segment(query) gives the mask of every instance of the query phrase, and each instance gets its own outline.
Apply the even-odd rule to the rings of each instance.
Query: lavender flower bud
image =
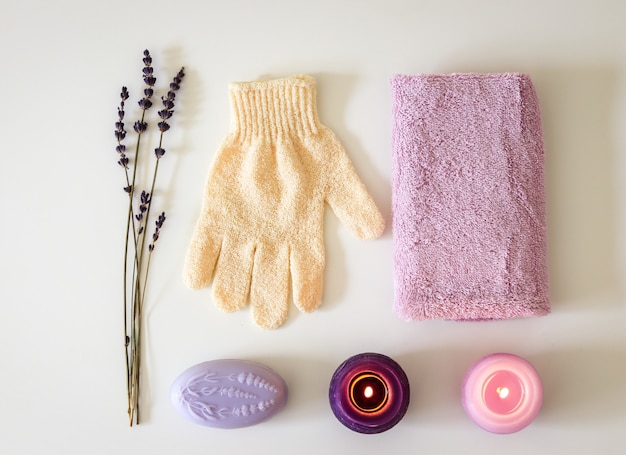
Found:
[[[154,90],[153,89],[148,87],[144,89],[144,95],[148,98],[152,97],[154,92]]]
[[[159,117],[163,119],[164,120],[166,120],[172,117],[174,111],[165,109],[158,112]]]
[[[170,125],[166,122],[163,121],[158,123],[158,127],[161,132],[164,132],[169,130],[170,129]]]
[[[152,103],[148,98],[144,98],[138,102],[139,106],[143,109],[145,110],[149,109],[152,105]]]
[[[156,81],[156,78],[152,76],[146,76],[148,77],[144,77],[144,81],[146,84],[147,85],[151,87],[155,85]]]
[[[135,132],[140,133],[145,132],[147,129],[147,123],[145,122],[136,121],[134,125],[134,128]]]
[[[132,190],[132,186],[130,185],[128,186],[127,186],[123,188],[124,192],[128,193],[129,194],[130,194]]]
[[[118,144],[116,147],[117,152],[122,154],[122,158],[124,158],[123,153],[125,148],[121,142],[125,139],[126,134],[124,122],[123,121],[125,112],[124,111],[124,102],[128,97],[129,95],[126,87],[122,87],[122,90],[120,94],[121,99],[120,104],[118,108],[118,121],[114,123],[116,129],[114,132],[115,137]],[[126,167],[126,164],[122,161],[117,161],[121,166]]]
[[[184,67],[182,67],[174,78],[173,80],[176,84],[180,84],[182,80],[185,75],[184,71]]]
[[[155,230],[152,237],[152,242],[149,246],[149,250],[151,253],[154,249],[154,246],[159,237],[160,231],[164,223],[166,218],[165,216],[165,212],[162,212],[158,217],[156,221],[155,222]]]
[[[161,229],[163,225],[165,220],[166,220],[165,212],[162,212],[159,216],[157,220],[155,222],[157,231]]]
[[[126,149],[126,146],[123,144],[118,144],[120,145],[116,146],[116,151],[120,154],[124,154]]]
[[[164,154],[165,154],[166,150],[160,147],[155,149],[155,154],[157,159],[161,158]]]

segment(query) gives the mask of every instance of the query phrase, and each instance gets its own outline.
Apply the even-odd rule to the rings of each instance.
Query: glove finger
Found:
[[[231,312],[235,311],[244,307],[247,301],[250,287],[252,266],[254,258],[254,245],[251,243],[242,243],[239,239],[226,237],[223,242],[221,252],[216,267],[213,285],[213,297],[215,305],[224,311]]]
[[[287,245],[275,245],[263,244],[258,246],[255,254],[250,291],[250,301],[252,309],[252,316],[255,323],[261,327],[269,329],[277,328],[286,320],[288,311],[288,290],[289,254]]]
[[[211,230],[200,223],[196,227],[186,257],[183,272],[183,281],[190,289],[199,289],[206,286],[210,283],[221,247],[222,240],[220,236],[211,236]]]
[[[315,242],[315,244],[295,245],[291,252],[291,261],[290,266],[291,270],[294,304],[301,311],[306,312],[310,312],[316,309],[321,303],[323,286],[323,277],[325,262],[325,256],[324,247],[321,242]]]
[[[329,138],[326,145],[329,151],[330,158],[327,162],[325,174],[328,180],[326,200],[337,216],[356,237],[362,239],[373,239],[379,237],[384,232],[385,222],[375,203],[357,174],[351,162],[342,146],[333,134],[329,132]]]

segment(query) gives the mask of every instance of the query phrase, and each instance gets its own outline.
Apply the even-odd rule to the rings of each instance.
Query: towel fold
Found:
[[[546,237],[546,202],[544,176],[544,150],[539,103],[530,76],[523,74],[395,75],[391,81],[393,100],[393,210],[395,312],[405,320],[444,319],[467,320],[501,319],[544,315],[550,313]]]

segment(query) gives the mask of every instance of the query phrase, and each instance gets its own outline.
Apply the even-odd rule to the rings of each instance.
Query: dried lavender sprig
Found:
[[[133,202],[142,133],[146,131],[148,126],[145,120],[146,111],[152,106],[151,98],[154,92],[152,87],[156,84],[156,79],[153,74],[152,59],[147,48],[143,53],[143,63],[142,76],[145,84],[144,97],[138,102],[141,109],[141,119],[134,123],[133,128],[137,134],[132,179],[125,189],[129,196],[128,214],[126,232],[125,261],[125,268],[128,260],[129,233],[132,229],[134,244],[134,254],[132,278],[133,282],[131,294],[131,307],[129,316],[128,307],[125,302],[125,318],[130,317],[130,330],[133,335],[130,345],[130,358],[127,362],[129,406],[128,412],[131,427],[133,423],[133,417],[139,424],[139,412],[138,408],[139,396],[138,387],[139,379],[140,349],[138,337],[140,331],[142,298],[140,291],[139,281],[141,277],[141,257],[137,235],[134,224],[133,209]],[[127,272],[125,272],[124,290],[125,298],[129,294],[126,280]],[[126,349],[128,355],[128,345]]]
[[[152,237],[152,241],[149,246],[149,250],[150,254],[154,249],[156,243],[159,237],[160,231],[164,223],[166,218],[165,216],[165,212],[162,212],[159,216],[155,222],[155,230]]]
[[[144,215],[148,209],[148,205],[151,201],[150,194],[143,190],[140,196],[140,203],[138,211],[135,215],[135,219],[139,222],[139,227],[136,229],[137,235],[141,235],[144,231],[145,221]]]
[[[168,119],[172,117],[174,112],[174,101],[176,96],[176,92],[180,89],[180,86],[185,75],[183,66],[174,77],[170,85],[170,89],[167,94],[167,97],[162,97],[162,102],[164,107],[165,108],[158,112],[161,119]],[[171,127],[163,120],[158,124],[160,131],[159,144],[155,151],[156,160],[152,180],[150,194],[154,194],[155,183],[157,177],[160,159],[163,157],[166,151],[163,147],[163,134]],[[146,217],[148,219],[150,211],[151,205],[149,202]],[[143,252],[143,243],[145,240],[145,236],[142,240],[141,254]]]
[[[147,131],[148,125],[145,121],[145,117],[146,111],[152,107],[152,103],[151,98],[154,92],[153,87],[156,83],[156,79],[153,74],[152,59],[148,50],[146,49],[143,53],[143,60],[144,66],[142,70],[142,76],[146,86],[144,89],[144,96],[138,103],[141,109],[141,119],[136,121],[133,125],[134,131],[138,134],[135,152],[135,164],[133,170],[132,186],[134,187],[136,176],[138,158],[140,147],[141,136],[143,132]]]
[[[168,92],[167,97],[162,97],[162,103],[164,107],[158,114],[162,121],[157,124],[161,133],[169,130],[170,126],[166,121],[172,117],[174,112],[173,108],[175,106],[174,102],[176,95],[176,91],[180,90],[180,85],[184,76],[184,66],[173,79],[170,85],[170,89]],[[161,158],[160,157],[157,153],[157,158]]]
[[[140,348],[141,334],[141,324],[143,305],[151,256],[154,246],[152,243],[149,247],[148,262],[146,266],[145,276],[143,289],[136,288],[136,293],[133,299],[134,304],[133,318],[139,322],[136,327],[137,331],[137,345],[134,357],[136,363],[131,370],[134,375],[134,382],[139,383]],[[165,114],[169,119],[173,113],[175,93],[180,87],[184,74],[183,67],[174,78],[170,86],[167,98],[161,98],[167,114],[160,112],[161,119]],[[165,126],[160,122],[158,126],[160,131],[159,145],[155,150],[156,159],[151,187],[149,194],[153,194],[159,166],[160,158],[166,153],[162,146],[163,133],[169,129],[169,125]],[[145,54],[144,82],[149,86],[144,92],[147,98],[152,95],[151,85],[155,83],[156,79],[152,75],[152,70],[147,68],[151,63],[151,58]],[[139,251],[138,273],[141,273],[143,256],[146,236],[144,234],[141,239]],[[136,418],[138,424],[139,422],[138,391],[135,391],[133,398],[133,407],[136,413]],[[144,216],[146,220],[149,219],[152,199],[147,201],[147,209]],[[165,219],[164,212],[157,221],[159,232]],[[135,126],[139,135],[142,131],[143,125],[141,123]],[[148,106],[146,109],[152,105],[144,102],[143,107]],[[158,231],[155,237],[158,238]],[[153,234],[153,243],[155,238]]]
[[[134,236],[135,254],[133,265],[133,278],[139,268],[139,263],[140,259],[137,255],[137,246],[136,229],[134,223],[132,206],[138,165],[141,139],[142,133],[146,131],[148,126],[144,120],[146,112],[152,105],[150,99],[153,94],[153,87],[157,79],[153,76],[152,59],[147,48],[143,53],[143,60],[144,66],[142,70],[143,79],[146,86],[144,90],[144,98],[138,102],[142,110],[141,115],[141,119],[134,123],[133,128],[137,134],[137,138],[132,176],[132,181],[127,177],[127,186],[123,189],[129,196],[126,248],[126,255],[127,255],[129,244],[128,234],[131,229],[132,222],[132,231]],[[128,92],[124,90],[122,95],[126,94],[126,100],[128,97]],[[125,283],[124,290],[126,294],[127,287]],[[135,300],[133,294],[133,301]]]
[[[114,133],[117,141],[116,150],[119,156],[118,164],[123,167],[126,180],[125,192],[131,193],[131,187],[128,171],[128,164],[129,160],[125,153],[126,147],[123,142],[126,136],[124,121],[125,113],[125,103],[130,97],[127,87],[123,86],[120,95],[120,105],[118,108],[118,119],[115,125],[116,128]],[[124,332],[124,341],[126,358],[127,386],[129,405],[129,415],[130,413],[131,389],[130,358],[128,349],[131,340],[129,336],[129,330],[127,317],[128,309],[128,299],[127,284],[128,274],[127,270],[128,258],[129,227],[132,220],[130,218],[127,226],[123,270],[123,284]],[[136,246],[136,238],[134,232],[134,220],[133,223],[133,235]]]
[[[129,405],[128,411],[131,427],[134,421],[139,425],[139,393],[140,373],[142,313],[151,256],[165,220],[165,214],[163,211],[155,222],[155,230],[152,236],[152,241],[148,246],[149,254],[143,271],[143,252],[146,238],[145,227],[148,221],[160,158],[166,153],[162,145],[163,133],[169,129],[169,125],[166,121],[172,117],[176,92],[180,87],[184,73],[182,68],[172,81],[167,97],[162,97],[163,108],[159,113],[160,121],[158,125],[160,133],[159,145],[155,150],[156,159],[150,193],[144,190],[139,197],[138,211],[134,212],[133,204],[140,146],[142,134],[148,130],[148,124],[144,121],[146,111],[152,107],[152,98],[156,81],[149,51],[144,50],[142,77],[146,85],[143,92],[144,96],[138,103],[141,110],[141,119],[132,124],[137,137],[131,182],[128,176],[128,165],[130,161],[126,155],[126,147],[122,142],[126,135],[124,124],[124,103],[128,98],[128,92],[124,87],[116,125],[117,152],[120,156],[119,164],[124,168],[127,175],[127,186],[123,189],[129,194],[129,206],[124,263],[124,311],[125,349],[126,353],[128,401]],[[127,277],[128,251],[130,243],[129,234],[132,230],[135,250],[133,265],[132,305],[129,313],[126,300],[128,296]],[[135,221],[139,221],[139,229],[135,229]],[[131,324],[129,333],[127,325],[128,318]]]
[[[137,134],[137,141],[135,151],[135,157],[133,171],[132,181],[127,187],[129,195],[129,219],[132,219],[132,207],[134,190],[138,165],[141,139],[142,133],[146,131],[148,127],[145,117],[146,112],[152,105],[151,98],[154,92],[152,87],[156,84],[156,79],[153,74],[152,59],[149,50],[145,49],[143,53],[143,60],[144,66],[142,69],[142,76],[146,86],[144,89],[144,96],[138,103],[142,110],[141,119],[134,123],[133,128]],[[138,256],[137,239],[135,237],[135,255],[133,277],[140,272],[141,255]],[[133,302],[136,300],[133,294]],[[133,225],[133,232],[135,232],[135,228]],[[130,224],[126,229],[130,229]]]
[[[148,50],[146,49],[144,52],[144,56],[143,60],[144,64],[144,68],[142,69],[143,79],[146,86],[144,90],[144,97],[138,102],[139,106],[143,109],[149,109],[152,105],[151,98],[154,92],[152,87],[156,84],[156,79],[153,74],[152,59]]]
[[[148,247],[149,251],[147,261],[145,275],[142,292],[142,295],[145,296],[150,269],[152,254],[155,248],[155,244],[158,239],[160,231],[166,219],[165,212],[162,212],[155,222],[155,230],[153,234],[152,241]],[[136,331],[137,352],[135,356],[137,360],[137,368],[133,371],[136,376],[135,379],[138,385],[139,381],[139,364],[140,354],[141,332],[141,324],[137,324],[137,333]],[[139,423],[139,410],[138,401],[139,395],[137,389],[135,396],[134,395],[135,401],[136,415],[137,423]],[[142,317],[142,305],[140,305],[136,316],[140,321]]]
[[[125,105],[125,101],[130,97],[127,89],[124,85],[120,94],[121,100],[120,105],[118,108],[118,120],[115,124],[116,128],[114,132],[117,142],[116,150],[119,156],[118,165],[124,168],[127,186],[123,188],[126,193],[130,192],[130,182],[128,172],[129,159],[126,155],[126,146],[123,142],[126,136],[126,133],[124,121],[125,111],[124,109]]]
[[[139,211],[135,216],[136,220],[138,221],[142,221],[144,213],[147,211],[147,207],[150,201],[150,194],[143,190],[140,196],[140,202]]]
[[[180,85],[184,76],[184,66],[175,77],[170,84],[170,89],[167,96],[162,98],[164,108],[157,113],[162,120],[157,125],[161,133],[159,142],[159,146],[155,150],[155,155],[158,161],[167,151],[162,146],[163,133],[170,129],[170,125],[165,121],[173,117],[174,111],[173,109],[175,105],[174,103],[176,92],[180,89]]]
[[[159,113],[160,118],[172,118],[174,111],[174,101],[176,96],[176,92],[180,89],[180,85],[185,75],[183,66],[174,77],[170,85],[170,89],[168,92],[167,97],[162,97],[162,101],[164,108]],[[163,147],[163,134],[171,127],[163,121],[159,123],[160,135],[159,144],[155,151],[156,160],[152,180],[150,194],[154,194],[155,183],[158,173],[160,159],[165,154],[165,150]],[[141,246],[139,256],[142,257],[143,255],[145,240],[145,235],[141,242]],[[151,200],[147,205],[147,209],[145,217],[149,218],[151,206]]]
[[[116,150],[120,157],[118,164],[127,170],[129,161],[125,154],[126,148],[125,144],[123,142],[126,136],[125,123],[124,125],[125,109],[125,101],[129,98],[129,94],[127,87],[123,86],[120,95],[121,100],[118,109],[118,120],[115,124],[116,128],[114,132],[117,142]],[[128,174],[126,171],[127,181],[128,183]]]
[[[155,248],[155,245],[159,237],[160,232],[166,219],[165,212],[162,212],[158,217],[155,223],[155,229],[152,237],[152,241],[148,247],[149,252],[148,255],[148,261],[146,267],[146,278],[144,282],[144,295],[147,284],[147,279],[151,261],[152,254]]]
[[[166,98],[162,98],[164,109],[158,113],[163,120],[164,117],[171,118],[173,114],[175,92],[180,89],[180,85],[184,76],[184,68],[182,68],[173,79]],[[139,288],[136,289],[137,294],[133,300],[136,312],[133,317],[137,320],[141,322],[143,306],[143,298],[145,294],[148,272],[154,244],[149,245],[148,263],[146,265],[146,276],[141,294],[139,294]],[[160,159],[165,153],[163,146],[163,133],[169,129],[169,124],[163,125],[164,119],[159,125],[160,135],[159,144],[155,151],[156,160],[153,175],[150,194],[154,194],[154,189],[159,167]],[[137,326],[137,343],[136,352],[133,358],[137,364],[131,371],[135,376],[134,380],[138,383],[139,379],[140,345],[141,335],[141,325]],[[156,239],[153,235],[153,242],[158,238],[158,234],[166,218],[163,212],[157,221],[157,228]],[[133,405],[136,411],[136,415],[137,423],[139,419],[138,392],[134,396],[134,401]],[[145,241],[146,236],[144,235],[141,240],[141,246],[139,250],[139,259],[143,257]],[[152,199],[147,202],[147,209],[144,218],[149,219]],[[141,271],[141,259],[138,265],[139,271]]]
[[[152,59],[148,50],[146,49],[143,54],[144,54],[143,63],[144,63],[144,67],[142,71],[144,77],[144,81],[149,88],[153,87],[156,83],[156,78],[153,76]]]

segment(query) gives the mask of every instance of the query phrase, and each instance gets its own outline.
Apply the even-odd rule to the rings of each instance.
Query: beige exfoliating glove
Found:
[[[254,322],[264,328],[277,328],[287,319],[290,284],[294,303],[303,312],[314,311],[321,302],[325,256],[323,240],[324,201],[328,203],[339,218],[356,237],[370,239],[380,236],[384,229],[384,220],[334,134],[319,122],[316,107],[315,81],[311,76],[300,75],[283,79],[230,84],[231,108],[231,129],[218,152],[208,177],[200,215],[190,245],[184,268],[184,281],[190,288],[197,289],[208,285],[213,277],[213,300],[221,310],[230,312],[240,309],[250,300]]]

